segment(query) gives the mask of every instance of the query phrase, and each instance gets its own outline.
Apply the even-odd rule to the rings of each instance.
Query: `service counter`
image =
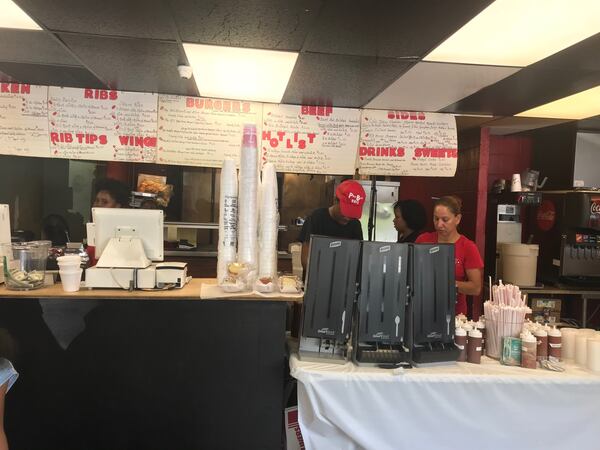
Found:
[[[0,341],[14,351],[13,363],[21,376],[6,398],[5,427],[12,449],[223,449],[244,448],[281,449],[283,397],[285,368],[285,325],[288,300],[248,296],[244,298],[211,300],[200,299],[201,283],[214,280],[193,280],[184,289],[163,291],[82,290],[76,293],[64,293],[59,285],[26,292],[9,291],[0,286]]]
[[[600,376],[568,363],[563,373],[540,369],[535,370],[501,365],[496,361],[483,356],[481,364],[457,363],[445,366],[399,370],[358,367],[351,363],[340,365],[300,361],[295,354],[290,357],[290,372],[298,381],[299,422],[306,448],[319,450],[338,449],[416,450],[472,448],[491,450],[520,449],[597,449],[600,441],[600,429],[594,423],[600,412]]]

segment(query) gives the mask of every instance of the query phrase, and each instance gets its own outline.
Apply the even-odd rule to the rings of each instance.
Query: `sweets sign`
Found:
[[[363,110],[361,120],[361,134],[357,157],[357,166],[361,174],[370,175],[421,176],[451,177],[455,174],[458,154],[456,124],[454,116],[446,114],[415,112],[371,110]]]
[[[318,174],[353,174],[355,170],[355,157],[360,127],[360,111],[355,109],[335,108],[328,106],[300,106],[265,104],[263,108],[263,127],[260,144],[262,164],[273,162],[278,172],[284,172]]]

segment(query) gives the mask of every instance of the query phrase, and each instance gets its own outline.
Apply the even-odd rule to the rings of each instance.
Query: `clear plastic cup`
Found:
[[[8,244],[2,244],[0,247],[0,256],[3,262],[3,266],[6,288],[12,290],[29,290],[41,288],[44,284],[46,265],[49,250],[51,246],[51,241],[33,241],[27,242]]]
[[[80,267],[79,269],[68,271],[59,270],[63,291],[68,292],[74,292],[79,291],[81,282],[81,278],[83,270]]]

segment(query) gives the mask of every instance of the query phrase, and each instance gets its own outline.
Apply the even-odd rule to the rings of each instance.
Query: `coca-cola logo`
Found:
[[[556,209],[553,202],[549,200],[544,200],[538,208],[536,216],[536,222],[539,229],[543,231],[548,231],[553,228],[556,218]]]
[[[593,215],[600,215],[600,199],[593,199],[590,206],[590,213]]]

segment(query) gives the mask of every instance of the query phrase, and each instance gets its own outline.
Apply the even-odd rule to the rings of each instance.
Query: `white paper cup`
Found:
[[[56,258],[57,262],[59,265],[63,263],[72,264],[80,264],[81,262],[81,257],[78,255],[64,255],[66,256],[61,256]]]
[[[74,292],[79,291],[81,282],[81,278],[83,270],[81,269],[71,271],[67,271],[59,270],[63,291],[68,292]]]

